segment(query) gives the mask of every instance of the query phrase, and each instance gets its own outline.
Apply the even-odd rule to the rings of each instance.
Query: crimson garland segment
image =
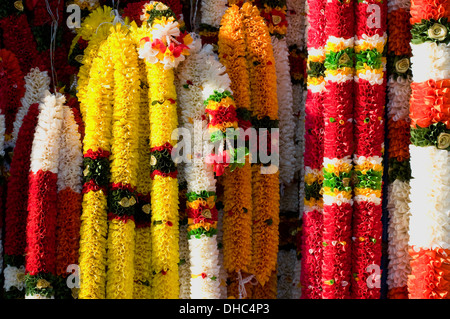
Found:
[[[353,64],[354,8],[353,1],[342,1],[333,0],[325,4],[326,25],[325,32],[327,39],[325,50],[326,56],[324,64],[325,68],[326,93],[323,106],[324,112],[324,141],[323,224],[323,234],[322,299],[342,299],[350,297],[351,256],[351,223],[352,209],[351,188],[349,181],[349,174],[352,166],[350,157],[352,153],[353,135],[352,115],[353,109]]]

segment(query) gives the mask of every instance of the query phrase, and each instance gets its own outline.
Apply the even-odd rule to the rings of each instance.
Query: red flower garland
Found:
[[[28,187],[29,183],[28,179],[30,164],[30,156],[35,128],[37,124],[39,111],[37,103],[30,106],[28,113],[23,119],[23,123],[19,131],[10,170],[10,177],[8,181],[6,206],[5,229],[5,243],[4,241],[5,254],[20,256],[25,254],[26,243],[26,239],[25,235],[28,211],[27,212],[28,196]]]

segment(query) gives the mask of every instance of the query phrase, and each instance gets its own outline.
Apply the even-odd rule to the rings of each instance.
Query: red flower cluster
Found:
[[[205,112],[211,116],[211,118],[208,124],[208,127],[213,126],[219,125],[225,122],[237,122],[237,115],[235,107],[232,105],[226,107],[222,106],[219,106],[218,110],[205,109]]]
[[[30,106],[28,113],[23,119],[23,123],[19,131],[10,170],[10,175],[8,182],[6,204],[5,229],[5,239],[4,244],[5,254],[10,255],[24,255],[26,246],[26,236],[25,238],[28,211],[27,211],[29,183],[28,179],[30,164],[30,158],[35,129],[37,124],[39,111],[37,103]]]
[[[358,5],[355,6],[355,15],[364,18],[357,18],[355,21],[355,26],[356,36],[361,39],[363,34],[364,34],[370,37],[376,34],[382,36],[387,29],[387,6],[382,4],[377,0],[367,0],[363,2],[358,2]],[[372,6],[377,6],[378,9],[373,8]]]
[[[35,275],[39,273],[50,273],[55,274],[56,270],[56,246],[57,202],[57,175],[50,171],[44,171],[40,170],[35,173],[30,173],[29,178],[28,215],[27,229],[26,231],[27,237],[26,262],[26,272],[31,275]]]
[[[19,15],[11,15],[0,20],[0,27],[3,32],[3,46],[9,49],[16,55],[23,74],[27,74],[31,68],[39,67],[41,71],[46,70],[45,64],[42,63],[40,54],[37,49],[37,45],[28,23],[27,17],[24,13]]]
[[[354,202],[353,231],[352,255],[353,265],[352,270],[353,274],[352,279],[352,298],[371,299],[379,299],[380,293],[380,289],[375,289],[377,286],[370,287],[367,282],[368,277],[372,274],[366,269],[370,265],[379,265],[381,258],[381,252],[382,226],[381,222],[382,210],[382,206],[369,202]],[[374,277],[375,280],[382,280]]]
[[[199,209],[187,208],[186,212],[188,218],[192,218],[193,220],[192,224],[196,224],[202,222],[214,223],[214,222],[218,221],[218,211],[216,207],[211,208],[207,205],[201,205],[197,208]],[[206,217],[208,216],[204,213],[207,209],[210,213],[211,217]]]
[[[326,3],[326,7],[325,11],[326,21],[325,33],[328,37],[330,36],[341,37],[347,39],[354,37],[354,19],[354,10],[353,1],[347,1],[333,0]],[[309,39],[309,33],[308,36]]]
[[[354,118],[355,124],[354,128],[355,144],[355,153],[359,156],[382,156],[382,144],[384,140],[384,126],[383,122],[384,118],[384,113],[385,95],[386,85],[384,81],[382,85],[372,85],[367,81],[359,78],[359,83],[355,83],[355,93]]]
[[[324,117],[324,157],[331,158],[343,158],[353,154],[353,124],[349,119],[353,118],[353,81],[348,81],[341,83],[328,81],[326,85],[327,93],[323,103]]]
[[[413,82],[411,85],[412,92],[410,100],[410,109],[411,127],[416,127],[416,125],[423,127],[427,127],[434,123],[443,122],[449,130],[450,128],[450,79],[437,81],[431,80],[422,83]]]
[[[138,26],[141,26],[142,24],[140,17],[143,13],[144,5],[150,1],[139,1],[141,2],[128,3],[124,9],[122,16],[124,17],[128,17],[136,22]],[[159,0],[168,6],[175,14],[178,20],[181,16],[182,12],[182,3],[178,0]]]
[[[322,263],[323,247],[322,243],[323,219],[322,213],[315,210],[304,214],[303,219],[301,246],[302,255],[301,264],[301,275],[300,279],[302,287],[302,299],[321,299],[322,293],[322,285],[321,281],[322,277]]]
[[[351,267],[352,263],[351,256],[351,239],[352,231],[351,227],[352,211],[352,207],[348,202],[341,205],[334,204],[330,206],[324,204],[323,221],[323,234],[322,238],[324,247],[323,254],[322,281],[322,286],[323,290],[322,295],[323,299],[341,299],[350,297],[350,282],[347,282],[351,275]]]
[[[58,193],[58,210],[56,234],[57,241],[56,262],[56,274],[65,278],[69,273],[67,273],[67,266],[71,264],[78,264],[78,255],[80,232],[81,221],[80,217],[82,209],[82,195],[69,188],[66,188]]]
[[[323,130],[324,122],[323,113],[324,94],[315,94],[310,91],[308,91],[305,108],[305,144],[304,163],[305,167],[310,167],[314,169],[318,169],[322,166],[323,158],[323,139],[324,141]]]
[[[326,18],[324,13],[325,11],[325,1],[308,0],[308,5],[309,9],[308,16],[309,27],[308,31],[307,44],[308,48],[319,48],[324,46],[326,41],[326,37],[324,35],[325,24]]]

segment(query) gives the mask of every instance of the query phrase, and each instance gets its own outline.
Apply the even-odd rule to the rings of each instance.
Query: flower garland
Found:
[[[449,71],[450,51],[448,44],[450,39],[448,19],[450,18],[449,2],[445,0],[431,2],[427,0],[412,0],[411,5],[411,21],[412,77],[410,107],[411,131],[411,143],[410,148],[412,177],[411,181],[410,206],[409,253],[411,257],[411,273],[408,277],[408,290],[410,299],[448,299],[450,275],[446,266],[449,262],[450,245],[449,241],[448,216],[450,201],[450,185],[448,180],[450,163],[450,108],[448,104]],[[425,168],[422,163],[427,163]]]
[[[188,184],[187,193],[187,203],[188,231],[190,251],[190,260],[192,276],[191,283],[191,298],[195,299],[200,298],[217,299],[221,297],[219,253],[217,238],[219,214],[216,204],[216,183],[213,170],[216,164],[211,156],[198,158],[195,154],[194,162],[185,166],[185,176]],[[229,88],[230,80],[223,67],[215,58],[212,45],[205,45],[201,51],[191,56],[184,67],[193,71],[182,74],[181,82],[185,91],[194,86],[203,88],[199,91],[193,90],[194,95],[187,94],[185,106],[187,111],[181,111],[185,118],[183,123],[191,123],[194,125],[188,125],[193,136],[207,128],[210,134],[210,139],[203,147],[212,148],[214,142],[220,141],[227,128],[237,128],[238,123],[235,108],[235,104]],[[194,154],[209,152],[203,149],[194,136]],[[216,175],[221,175],[221,171],[215,169]],[[200,94],[196,99],[195,93]],[[209,120],[205,119],[207,113]]]
[[[4,115],[0,115],[0,162],[2,163],[4,162],[5,154],[4,148],[5,140],[6,125],[5,124],[5,117]],[[3,240],[4,242],[3,235],[3,221],[4,211],[3,208],[0,212],[0,216],[2,219],[0,223],[1,230],[0,231],[0,275],[4,274],[3,273]],[[1,184],[2,182],[1,188],[1,192],[3,195],[5,188],[5,181],[3,176],[2,175]],[[3,166],[2,169],[3,171]]]
[[[4,270],[5,280],[4,285],[6,298],[11,299],[24,298],[25,294],[24,286],[25,264],[26,235],[28,194],[29,184],[28,179],[33,139],[38,119],[39,111],[39,104],[35,103],[30,106],[28,111],[24,118],[18,134],[15,147],[10,170],[10,177],[8,181],[6,205],[4,249],[6,266]]]
[[[409,197],[410,189],[409,182],[411,175],[409,160],[410,129],[409,112],[409,100],[411,92],[410,86],[412,81],[410,64],[411,48],[409,44],[411,37],[409,20],[410,16],[409,12],[410,0],[388,1],[388,70],[389,74],[387,98],[388,130],[389,149],[388,147],[389,167],[388,171],[389,183],[387,196],[388,200],[387,208],[390,216],[388,232],[389,240],[388,254],[389,258],[387,284],[389,288],[388,297],[392,299],[408,299],[407,282],[407,277],[411,270],[410,265],[410,257],[408,251],[409,231],[409,218],[410,214],[408,205],[410,201]]]
[[[106,43],[110,46],[111,58],[114,68],[114,101],[112,123],[111,157],[110,159],[111,175],[110,179],[111,183],[108,198],[108,231],[107,252],[106,299],[129,299],[133,297],[134,273],[135,228],[134,216],[137,199],[135,194],[136,190],[139,159],[138,147],[139,143],[139,119],[140,95],[139,91],[140,83],[139,77],[138,58],[134,43],[125,28],[118,24],[111,32]]]
[[[292,84],[290,80],[289,53],[287,43],[285,38],[288,26],[286,15],[286,0],[268,1],[260,1],[261,15],[264,19],[269,29],[275,62],[277,84],[278,112],[280,135],[280,157],[279,174],[280,182],[283,186],[293,183],[295,168],[295,146],[294,141],[295,127],[293,107],[293,93]]]
[[[107,220],[107,193],[110,172],[109,165],[109,158],[111,149],[112,111],[114,85],[113,66],[108,44],[104,41],[100,46],[97,57],[93,61],[89,81],[86,107],[85,128],[85,137],[83,141],[84,163],[83,209],[80,232],[80,254],[79,258],[80,274],[80,299],[105,299],[106,285],[106,238],[108,229]]]
[[[154,298],[159,299],[164,298],[173,299],[179,297],[178,270],[179,257],[178,242],[179,235],[177,170],[170,155],[175,141],[171,137],[173,130],[177,128],[176,90],[174,84],[174,68],[182,61],[188,53],[191,38],[188,34],[180,32],[174,13],[170,8],[159,2],[151,2],[145,5],[141,19],[146,20],[150,27],[150,36],[142,39],[142,44],[138,56],[145,59],[149,86],[150,118],[151,176],[153,180],[151,188],[152,223],[152,240],[153,246],[152,253],[152,262],[154,277]],[[172,38],[177,38],[175,43]]]
[[[56,278],[56,249],[57,185],[58,163],[60,146],[59,137],[63,119],[63,105],[66,98],[60,94],[54,95],[47,91],[43,101],[39,106],[40,110],[32,147],[30,164],[28,210],[26,259],[25,257],[26,278],[25,283],[26,288],[25,299],[51,299],[55,298]]]
[[[352,168],[353,114],[353,109],[354,39],[354,11],[353,1],[343,1],[334,0],[325,4],[325,10],[326,22],[325,33],[327,37],[325,48],[324,74],[326,91],[323,103],[324,124],[323,195],[323,233],[322,237],[323,253],[322,280],[322,299],[337,299],[348,298],[350,294],[351,264],[351,221],[353,208],[352,189],[350,182],[350,172]]]
[[[76,37],[73,41],[73,45],[80,43],[87,43],[83,52],[73,51],[71,55],[75,55],[77,53],[82,53],[75,56],[75,60],[82,64],[81,65],[78,73],[77,84],[77,97],[80,102],[80,108],[84,121],[86,117],[86,106],[88,97],[87,96],[89,81],[90,70],[94,60],[97,56],[98,51],[101,43],[106,40],[110,32],[113,19],[112,8],[106,6],[102,7],[99,7],[95,10],[87,17],[83,21]]]
[[[25,84],[22,71],[21,72],[19,61],[14,53],[5,49],[0,49],[0,79],[1,91],[0,89],[1,113],[5,115],[6,133],[6,141],[10,141],[16,114],[20,104],[20,98],[25,94]]]
[[[322,174],[324,141],[323,130],[324,125],[323,112],[323,104],[325,97],[325,69],[324,65],[326,40],[325,33],[325,1],[319,0],[308,0],[308,11],[307,47],[308,51],[307,72],[307,96],[305,104],[305,142],[304,165],[304,186],[305,192],[303,214],[301,253],[302,259],[302,270],[301,274],[302,298],[307,299],[320,299],[322,295],[322,269],[323,247],[322,243],[323,221],[323,201],[322,196],[323,172]]]
[[[354,165],[354,207],[353,220],[352,271],[351,296],[355,299],[380,299],[380,286],[371,286],[367,279],[373,272],[366,269],[372,265],[380,266],[381,262],[381,250],[382,228],[381,217],[382,213],[381,196],[383,167],[382,160],[384,149],[384,116],[386,84],[384,78],[385,62],[383,56],[384,47],[387,41],[386,26],[387,2],[375,1],[358,2],[355,11],[355,43],[356,63],[354,117],[355,154],[353,159]],[[377,26],[370,25],[370,19],[374,9],[370,6],[375,6],[379,13]],[[381,279],[380,274],[375,274],[372,284]]]
[[[29,107],[33,104],[42,102],[40,101],[44,96],[45,91],[49,89],[50,83],[50,78],[47,71],[40,71],[39,68],[34,68],[24,77],[25,83],[25,93],[21,100],[21,106],[19,106],[18,110],[15,117],[13,130],[11,139],[7,145],[9,147],[14,148],[18,137],[19,131],[22,125],[24,117],[28,114]]]
[[[57,287],[55,294],[56,298],[78,297],[78,288],[73,288],[69,290],[66,283],[66,279],[69,274],[67,271],[69,265],[77,264],[78,260],[80,220],[82,197],[82,169],[83,159],[81,141],[81,136],[78,130],[78,126],[75,120],[74,114],[69,106],[63,106],[63,111],[62,128],[60,138],[59,164],[57,186],[58,186],[57,203],[56,246],[56,275],[58,276]]]
[[[150,132],[148,97],[149,92],[148,88],[146,68],[145,63],[142,59],[138,59],[139,72],[141,85],[140,94],[139,117],[139,145],[138,150],[139,154],[138,177],[136,190],[138,202],[135,208],[135,221],[136,225],[135,248],[135,261],[134,266],[135,274],[133,299],[152,299],[152,280],[151,257],[152,242],[151,235],[151,202],[150,198],[151,182],[150,176],[151,172],[150,157],[150,147],[148,139]],[[130,30],[137,49],[141,39],[148,31],[146,27],[138,28],[136,23],[132,22]]]
[[[228,297],[238,297],[238,273],[245,277],[250,271],[252,239],[252,214],[253,208],[252,203],[251,166],[247,158],[245,165],[232,170],[227,166],[222,178],[224,191],[224,211],[223,222],[224,232],[223,236],[224,248],[224,267],[228,273],[228,277],[231,282],[228,288]],[[230,86],[237,107],[236,111],[238,115],[239,127],[244,129],[251,126],[250,117],[251,112],[249,75],[247,67],[245,33],[242,13],[236,5],[232,5],[222,17],[218,38],[219,54],[220,61],[226,68],[231,81]]]
[[[32,68],[37,67],[45,71],[44,62],[38,51],[36,42],[27,19],[27,15],[23,13],[23,6],[22,10],[18,10],[20,14],[16,15],[17,11],[4,18],[0,19],[0,27],[2,30],[2,43],[4,47],[9,49],[13,53],[14,53],[19,61],[20,68],[23,74],[27,74]]]
[[[275,292],[275,295],[269,294],[273,299],[276,295],[276,274],[274,280],[269,280],[276,269],[278,246],[279,202],[279,172],[276,166],[272,165],[267,169],[269,174],[262,174],[263,165],[258,163],[252,166],[252,195],[253,199],[252,230],[252,260],[250,268],[258,283],[255,289],[263,289],[269,292]],[[254,118],[252,120],[254,126],[269,129],[276,128],[278,124],[278,104],[276,86],[276,72],[269,30],[256,7],[246,2],[241,8],[243,17],[247,47],[247,56],[249,68],[249,74],[251,93],[251,103]],[[271,137],[269,132],[266,136],[260,134],[259,138]]]

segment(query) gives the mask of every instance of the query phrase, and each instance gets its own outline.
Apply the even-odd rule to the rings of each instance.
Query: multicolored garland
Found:
[[[5,211],[5,235],[4,239],[5,267],[4,271],[5,277],[5,281],[4,285],[6,298],[23,298],[25,294],[24,286],[26,235],[28,192],[28,179],[30,164],[30,159],[33,140],[37,119],[39,113],[38,104],[45,95],[45,91],[49,89],[50,79],[46,71],[40,72],[37,68],[31,70],[29,74],[25,77],[25,94],[21,101],[22,105],[17,112],[11,139],[7,145],[14,149],[14,155],[11,162],[7,187],[7,191]]]
[[[408,290],[410,299],[448,299],[450,290],[450,274],[448,267],[450,260],[449,222],[450,198],[450,181],[448,177],[450,173],[450,108],[449,104],[450,70],[450,26],[448,20],[450,16],[450,2],[446,0],[431,1],[427,0],[412,0],[411,5],[411,21],[412,77],[410,107],[411,131],[411,143],[410,147],[412,178],[410,183],[411,190],[409,242],[411,261],[411,273],[408,277]]]
[[[151,2],[145,5],[141,19],[147,22],[150,27],[150,35],[142,39],[139,58],[145,58],[149,88],[150,114],[150,125],[151,169],[152,185],[151,189],[152,227],[152,258],[154,277],[154,298],[159,299],[164,298],[173,299],[179,297],[178,269],[179,257],[178,196],[177,169],[171,157],[171,152],[175,142],[172,138],[172,133],[177,127],[176,89],[174,83],[174,68],[188,55],[192,38],[187,34],[180,31],[178,23],[172,10],[161,2]]]
[[[25,299],[55,299],[56,285],[56,250],[57,206],[57,185],[60,144],[60,134],[64,115],[63,108],[65,98],[62,94],[52,95],[48,90],[43,101],[39,106],[40,111],[33,142],[31,154],[29,185],[27,233],[26,239],[27,243],[25,262],[26,273],[25,284],[26,288]]]
[[[355,14],[355,45],[354,49],[356,54],[355,99],[353,115],[354,119],[354,133],[355,147],[353,159],[354,165],[353,180],[354,195],[352,261],[352,272],[351,297],[355,299],[380,299],[380,288],[381,272],[369,268],[381,266],[381,253],[382,225],[381,221],[382,211],[381,196],[383,167],[382,162],[384,150],[384,117],[386,82],[385,77],[385,60],[383,56],[384,48],[387,42],[386,25],[387,19],[387,1],[366,1],[356,3]]]
[[[350,181],[352,162],[351,156],[353,152],[353,107],[354,43],[354,2],[350,0],[346,1],[333,0],[326,2],[325,7],[326,24],[325,31],[327,38],[325,48],[324,74],[326,91],[323,103],[324,121],[324,151],[323,170],[324,174],[323,189],[323,233],[322,237],[323,253],[322,280],[322,299],[335,299],[350,298],[351,258],[352,211],[353,213],[352,187]]]
[[[325,31],[326,20],[325,9],[325,0],[308,0],[308,20],[309,24],[307,34],[308,59],[307,66],[307,96],[305,106],[305,150],[304,161],[305,169],[304,186],[305,190],[302,235],[302,247],[301,251],[302,263],[301,281],[302,289],[302,299],[321,299],[322,293],[322,270],[323,246],[322,242],[323,222],[323,203],[322,194],[323,174],[322,169],[323,165],[324,131],[323,105],[325,97],[325,46],[326,42]]]
[[[409,44],[411,38],[409,18],[410,0],[396,0],[388,2],[388,45],[387,49],[388,55],[387,70],[389,78],[387,85],[388,89],[387,93],[388,137],[389,144],[388,151],[389,162],[388,177],[389,184],[387,195],[388,200],[387,207],[389,214],[389,225],[388,231],[389,241],[388,254],[389,258],[387,282],[389,290],[388,299],[408,299],[407,282],[411,269],[410,264],[410,256],[408,252],[409,231],[409,201],[411,170],[409,162],[410,127],[409,112],[409,101],[411,93],[411,84],[412,80],[410,64],[411,48]]]

